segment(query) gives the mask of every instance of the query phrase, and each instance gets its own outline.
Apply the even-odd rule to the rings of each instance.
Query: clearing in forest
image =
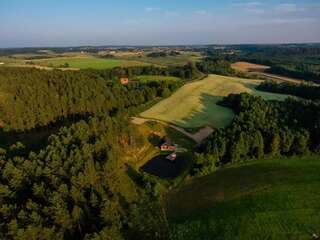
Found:
[[[145,63],[137,61],[124,60],[120,59],[109,59],[99,58],[88,56],[84,57],[74,58],[56,58],[44,60],[34,61],[33,62],[38,65],[57,68],[64,67],[83,69],[91,68],[94,69],[104,69],[118,67],[124,67],[143,66],[150,65]]]
[[[234,116],[233,110],[220,106],[217,103],[224,98],[223,97],[233,93],[242,93],[244,92],[260,96],[267,100],[283,100],[288,97],[287,95],[270,93],[259,91],[254,88],[262,81],[258,80],[245,79],[216,75],[211,75],[203,80],[190,83],[185,85],[176,92],[170,97],[160,102],[145,112],[141,113],[141,117],[151,119],[161,120],[187,129],[198,129],[202,127],[209,126],[215,128],[221,128],[230,124]]]

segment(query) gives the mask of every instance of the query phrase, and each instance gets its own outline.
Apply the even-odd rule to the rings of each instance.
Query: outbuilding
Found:
[[[127,85],[129,82],[129,78],[123,77],[121,78],[120,79],[120,83],[123,85]]]

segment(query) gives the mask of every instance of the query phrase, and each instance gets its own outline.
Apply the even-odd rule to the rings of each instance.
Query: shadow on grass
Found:
[[[202,127],[209,126],[215,128],[220,128],[228,126],[232,121],[234,117],[234,113],[233,113],[232,109],[227,108],[216,104],[224,98],[220,96],[214,96],[209,94],[203,93],[200,97],[201,104],[203,107],[199,110],[194,110],[188,117],[183,119],[179,121],[174,121],[174,124],[187,128],[191,128],[198,129]]]

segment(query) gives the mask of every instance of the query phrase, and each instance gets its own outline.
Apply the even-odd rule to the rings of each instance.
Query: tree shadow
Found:
[[[199,110],[194,110],[189,116],[178,121],[174,121],[174,124],[187,128],[191,128],[198,129],[207,126],[214,128],[220,128],[230,125],[234,117],[234,113],[232,109],[226,107],[220,106],[218,103],[224,98],[221,96],[216,96],[205,93],[203,93],[200,97],[202,108]]]

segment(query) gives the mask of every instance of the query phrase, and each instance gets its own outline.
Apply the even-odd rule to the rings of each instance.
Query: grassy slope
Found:
[[[157,119],[175,124],[185,128],[197,128],[205,126],[210,126],[219,128],[227,126],[232,120],[234,116],[232,110],[215,104],[230,93],[237,93],[246,92],[258,95],[268,100],[276,99],[277,100],[282,100],[286,98],[286,95],[276,94],[257,91],[253,87],[261,81],[255,80],[244,79],[214,75],[210,75],[209,77],[203,80],[187,84],[180,89],[169,98],[162,101],[140,115],[143,117],[148,118]]]
[[[91,57],[83,57],[79,58],[62,58],[50,59],[46,60],[34,61],[35,63],[40,65],[47,66],[59,67],[64,64],[68,63],[70,68],[77,68],[84,69],[86,68],[101,69],[119,67],[126,67],[135,66],[148,65],[148,64],[136,61],[132,61],[115,59],[106,59]]]
[[[282,159],[259,161],[223,169],[214,174],[191,181],[176,191],[169,193],[167,200],[167,212],[172,233],[172,239],[221,239],[225,240],[241,239],[245,240],[254,239],[312,239],[313,232],[320,236],[320,162],[318,156],[312,157],[296,157],[289,159]]]

